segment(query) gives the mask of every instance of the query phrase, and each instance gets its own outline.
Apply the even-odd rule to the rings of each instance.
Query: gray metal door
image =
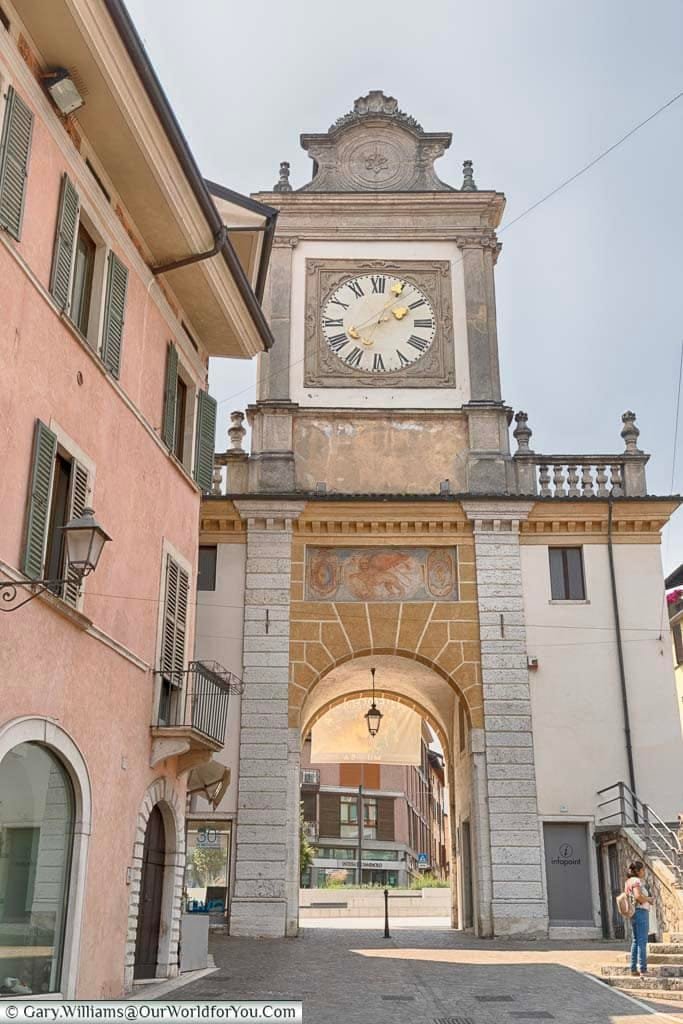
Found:
[[[588,829],[586,825],[573,823],[544,823],[544,837],[550,925],[594,926],[589,856]]]

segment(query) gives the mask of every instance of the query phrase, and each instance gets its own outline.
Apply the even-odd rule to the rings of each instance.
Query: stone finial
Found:
[[[642,450],[637,447],[637,442],[640,432],[635,423],[636,414],[628,409],[622,416],[622,421],[624,425],[621,431],[621,436],[625,443],[625,454],[642,454]]]
[[[279,169],[279,178],[277,183],[273,187],[273,192],[292,192],[292,187],[289,181],[290,169],[290,165],[288,161],[281,161]]]
[[[473,163],[470,159],[463,162],[463,182],[461,191],[478,191],[473,175]]]
[[[532,435],[532,431],[528,426],[528,413],[519,410],[514,418],[517,425],[513,433],[518,445],[517,454],[530,452],[529,442]]]
[[[243,452],[242,442],[247,431],[243,425],[244,417],[244,413],[240,411],[234,411],[230,413],[231,425],[228,430],[228,434],[230,441],[230,451],[235,452]]]

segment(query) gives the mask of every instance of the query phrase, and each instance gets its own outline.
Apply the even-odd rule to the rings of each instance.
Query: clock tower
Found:
[[[300,143],[313,159],[313,180],[295,191],[289,183],[289,165],[283,164],[275,190],[255,197],[280,211],[264,305],[276,340],[271,352],[260,357],[257,402],[247,413],[253,429],[250,463],[232,475],[248,493],[407,494],[503,494],[515,491],[508,444],[509,411],[501,400],[495,311],[494,268],[500,247],[495,235],[505,204],[502,193],[476,188],[471,162],[466,160],[460,189],[440,181],[433,165],[451,144],[451,133],[429,132],[380,91],[371,91],[323,134],[303,134]]]
[[[513,462],[507,441],[511,410],[501,401],[493,272],[500,247],[495,234],[505,208],[502,193],[478,189],[469,160],[459,189],[441,181],[433,165],[451,144],[450,133],[427,132],[390,97],[373,90],[325,132],[300,137],[314,164],[311,181],[294,190],[285,162],[273,191],[255,197],[279,211],[264,302],[275,343],[259,362],[257,401],[246,411],[252,429],[250,454],[242,450],[243,413],[234,412],[230,447],[217,466],[228,465],[225,495],[220,467],[202,513],[202,544],[216,544],[228,609],[243,599],[241,651],[245,689],[241,698],[234,897],[231,904],[231,934],[295,934],[299,923],[300,751],[316,721],[343,700],[366,701],[375,672],[384,700],[411,708],[439,739],[447,764],[453,921],[482,935],[547,935],[548,911],[542,875],[520,562],[520,526],[532,507],[525,466],[533,473],[524,413],[516,431],[523,457]],[[319,795],[330,811],[322,840],[339,847],[341,788]],[[388,738],[396,734],[389,707],[381,724]],[[236,622],[222,630],[236,637]]]

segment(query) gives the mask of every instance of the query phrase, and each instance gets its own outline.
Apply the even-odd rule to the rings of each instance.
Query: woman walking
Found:
[[[649,912],[651,908],[652,901],[644,882],[645,868],[642,862],[636,861],[629,865],[630,875],[625,885],[625,892],[634,905],[634,913],[631,919],[632,931],[631,962],[631,976],[647,977],[647,946],[649,930]]]

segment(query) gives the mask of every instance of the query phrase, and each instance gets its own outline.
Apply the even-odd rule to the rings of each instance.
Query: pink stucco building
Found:
[[[274,218],[267,208],[220,188],[214,201],[194,161],[120,0],[0,0],[0,452],[0,583],[66,578],[62,525],[89,505],[110,537],[95,573],[78,585],[55,585],[17,609],[32,590],[2,587],[0,623],[0,994],[60,993],[66,997],[118,997],[138,978],[177,974],[184,853],[184,810],[188,775],[221,747],[221,681],[188,666],[193,644],[199,503],[211,484],[215,403],[206,393],[208,356],[248,358],[270,346],[270,335],[259,305]],[[199,722],[187,690],[210,696],[206,721]],[[70,86],[85,103],[72,113],[62,114]]]

